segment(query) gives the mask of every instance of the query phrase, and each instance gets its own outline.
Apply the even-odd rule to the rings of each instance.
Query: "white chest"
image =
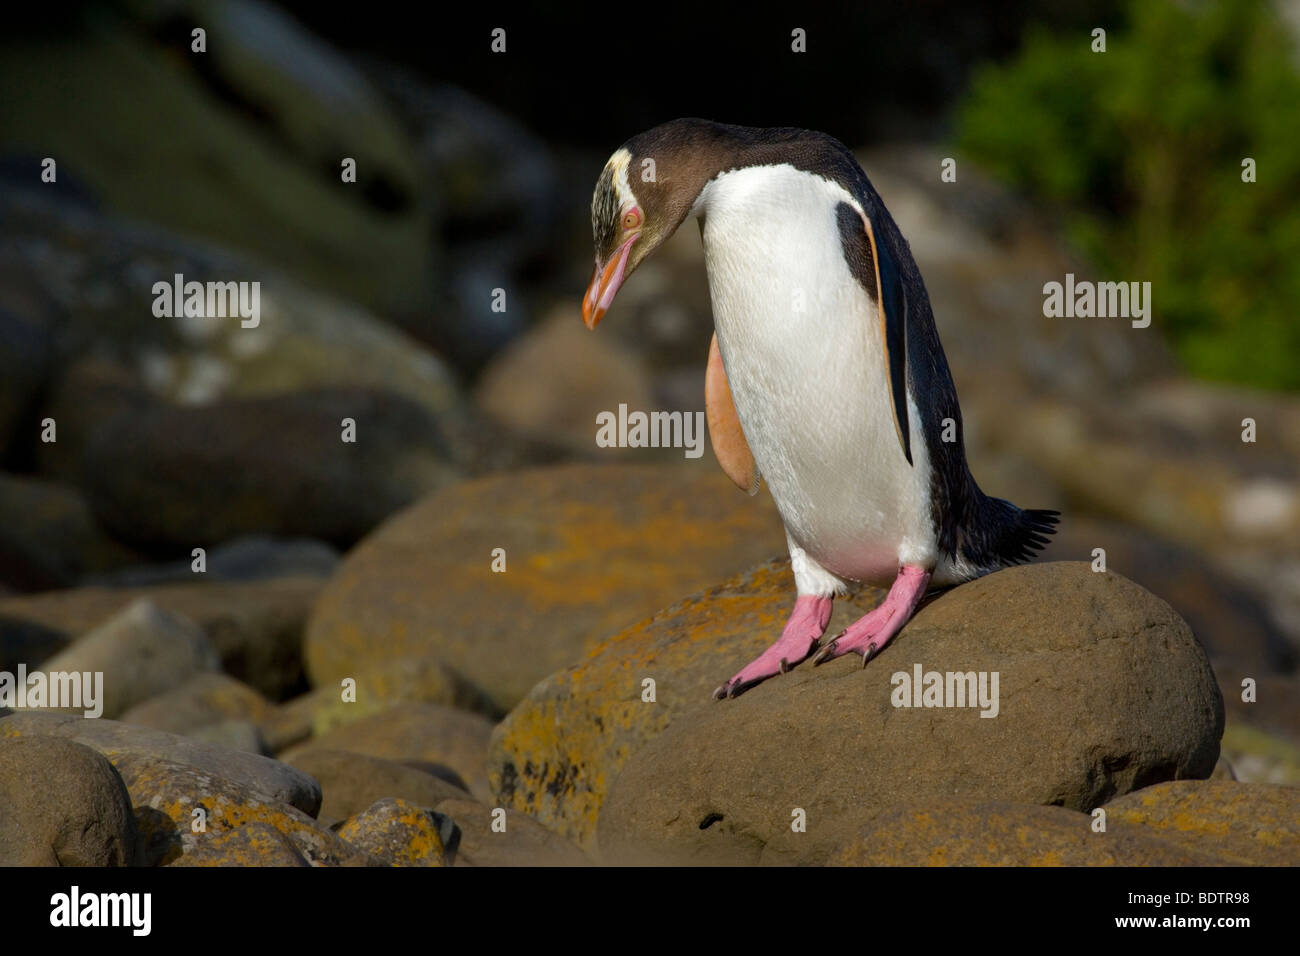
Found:
[[[716,331],[737,411],[757,464],[795,542],[824,567],[840,575],[865,581],[892,580],[901,560],[923,561],[936,550],[929,512],[929,467],[915,407],[910,407],[913,465],[905,460],[895,434],[875,304],[849,272],[836,223],[836,206],[853,200],[839,185],[785,165],[749,168],[723,174],[707,186],[696,209],[703,217],[703,236]]]

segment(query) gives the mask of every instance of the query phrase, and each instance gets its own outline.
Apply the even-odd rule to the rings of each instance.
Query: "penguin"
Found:
[[[958,398],[923,283],[905,238],[849,149],[828,134],[795,128],[749,128],[690,118],[665,123],[631,138],[611,156],[597,180],[591,205],[596,264],[582,304],[583,321],[594,330],[628,277],[690,217],[699,221],[715,327],[705,371],[706,415],[715,456],[731,480],[751,495],[766,481],[785,527],[796,590],[794,607],[776,642],[714,691],[715,699],[732,698],[808,659],[817,664],[856,653],[865,667],[903,628],[925,595],[1027,560],[1047,544],[1059,520],[1059,511],[1023,509],[982,492],[967,466]],[[835,598],[863,583],[889,588],[883,603],[822,644]]]

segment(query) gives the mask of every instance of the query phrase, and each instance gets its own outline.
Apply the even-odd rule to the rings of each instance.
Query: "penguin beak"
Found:
[[[633,235],[626,240],[603,268],[597,263],[594,269],[582,306],[582,314],[583,320],[588,329],[594,329],[606,313],[625,278],[627,263],[632,243],[638,238],[639,233]]]

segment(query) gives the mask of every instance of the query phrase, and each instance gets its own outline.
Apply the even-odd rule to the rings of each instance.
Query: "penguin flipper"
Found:
[[[751,496],[757,494],[760,478],[754,457],[743,432],[729,387],[718,344],[716,333],[711,341],[706,373],[705,389],[706,395],[706,414],[712,448],[723,470],[739,488]]]
[[[906,346],[907,302],[906,290],[891,257],[878,241],[869,215],[863,215],[862,221],[870,248],[879,316],[882,349],[892,401],[892,409],[897,436],[906,460],[911,464],[909,417],[907,407],[906,376],[907,356]]]

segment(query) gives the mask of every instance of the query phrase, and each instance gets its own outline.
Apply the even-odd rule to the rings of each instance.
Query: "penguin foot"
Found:
[[[714,691],[712,699],[719,700],[736,697],[770,677],[785,673],[812,654],[829,621],[834,600],[831,596],[802,595],[797,598],[796,603],[779,639],[732,678]]]
[[[852,652],[861,654],[863,667],[891,641],[913,615],[925,591],[932,572],[919,567],[904,565],[885,599],[878,607],[856,621],[821,647],[812,658],[815,666]]]

